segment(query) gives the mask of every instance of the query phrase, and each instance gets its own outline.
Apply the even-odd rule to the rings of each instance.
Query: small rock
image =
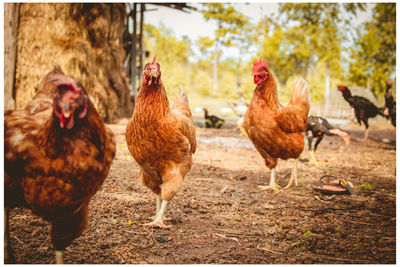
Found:
[[[161,243],[169,242],[170,240],[167,238],[161,235],[157,237],[156,236],[156,241],[160,242]]]

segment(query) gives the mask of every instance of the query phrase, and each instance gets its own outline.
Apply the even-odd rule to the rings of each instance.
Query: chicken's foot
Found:
[[[169,228],[172,226],[168,226],[163,223],[164,217],[164,213],[165,213],[168,202],[169,201],[162,200],[160,209],[158,213],[156,214],[155,218],[152,222],[144,224],[142,225],[149,227],[167,228]]]
[[[275,176],[276,170],[275,168],[271,170],[271,174],[270,185],[268,186],[258,186],[259,189],[262,190],[262,191],[271,189],[272,190],[276,193],[278,193],[280,192],[279,185],[277,185],[275,181]]]

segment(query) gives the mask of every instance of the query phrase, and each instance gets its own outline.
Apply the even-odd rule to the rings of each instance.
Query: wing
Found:
[[[285,132],[290,133],[301,132],[305,131],[308,121],[308,114],[310,106],[309,99],[309,87],[306,81],[302,78],[297,78],[293,87],[291,98],[289,104],[285,107],[280,107],[279,111],[275,113],[274,117],[280,128]]]
[[[188,140],[191,147],[190,152],[195,154],[197,144],[196,141],[196,132],[191,113],[188,103],[187,96],[182,86],[182,92],[178,95],[172,99],[171,114],[179,130]]]

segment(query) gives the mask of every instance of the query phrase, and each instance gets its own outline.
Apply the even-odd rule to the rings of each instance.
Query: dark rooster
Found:
[[[315,158],[315,152],[319,144],[322,140],[325,134],[329,136],[336,135],[342,138],[347,145],[349,144],[350,138],[349,134],[339,128],[334,127],[328,123],[328,122],[325,118],[317,116],[310,116],[306,130],[306,136],[308,140],[308,148],[310,156],[309,162],[316,165],[320,165]],[[314,137],[317,137],[317,140],[314,145],[314,147],[312,150],[312,142]]]
[[[377,116],[377,114],[383,115],[380,111],[372,102],[367,99],[363,97],[357,96],[353,96],[348,88],[344,86],[338,86],[338,90],[343,93],[342,94],[345,100],[349,103],[352,108],[354,108],[356,118],[359,124],[361,125],[361,120],[364,124],[366,129],[365,132],[365,136],[364,140],[365,142],[368,138],[368,119]]]
[[[56,263],[63,263],[63,251],[74,239],[82,234],[88,223],[88,208],[91,197],[99,190],[107,176],[116,151],[114,135],[105,125],[81,84],[63,73],[60,68],[56,68],[46,76],[42,88],[24,110],[5,111],[4,130],[4,177],[5,223],[5,241],[4,248],[6,263],[12,257],[9,245],[8,222],[8,216],[9,208],[16,206],[24,206],[51,223],[50,234],[51,241],[56,251]]]
[[[394,101],[394,98],[393,98],[391,89],[392,85],[392,80],[388,80],[386,83],[385,101],[385,105],[383,115],[391,120],[392,125],[396,127],[396,101]]]
[[[205,121],[206,128],[221,128],[221,127],[225,122],[226,121],[214,115],[208,115],[208,110],[205,108],[203,108]]]

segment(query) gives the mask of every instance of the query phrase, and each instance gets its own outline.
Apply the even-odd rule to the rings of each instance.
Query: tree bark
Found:
[[[4,6],[4,72],[4,109],[15,109],[15,92],[14,88],[15,82],[15,75],[17,55],[17,38],[19,19],[19,3],[5,3]]]

